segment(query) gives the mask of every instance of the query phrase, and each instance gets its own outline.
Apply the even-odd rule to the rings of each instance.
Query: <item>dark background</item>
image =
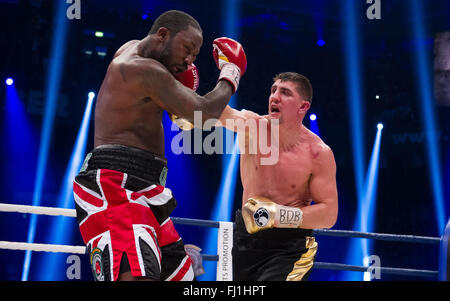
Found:
[[[408,0],[381,0],[381,20],[366,19],[367,3],[355,0],[360,44],[361,86],[364,121],[362,130],[364,137],[365,169],[369,161],[378,121],[384,123],[381,146],[374,232],[431,236],[441,236],[437,225],[421,113],[420,98],[415,65],[415,51]],[[310,111],[317,114],[321,137],[333,150],[337,165],[337,179],[339,195],[339,217],[334,229],[352,230],[358,204],[356,196],[349,114],[345,54],[348,50],[345,46],[343,1],[272,1],[240,0],[239,13],[235,20],[248,60],[248,67],[238,90],[236,107],[265,114],[272,77],[279,72],[294,71],[305,75],[311,80],[314,90],[313,102]],[[205,94],[213,88],[219,73],[211,57],[211,44],[215,38],[226,35],[224,27],[226,13],[222,1],[93,1],[83,0],[81,4],[81,20],[69,20],[65,52],[61,82],[45,177],[42,206],[58,206],[57,197],[78,131],[89,91],[98,91],[109,63],[115,51],[128,40],[141,39],[147,34],[154,19],[167,9],[183,10],[196,18],[203,28],[204,44],[196,62],[200,75],[199,94]],[[0,42],[1,118],[7,120],[5,77],[12,76],[25,110],[30,130],[28,136],[11,134],[2,121],[1,198],[3,203],[31,204],[43,116],[44,98],[35,95],[45,93],[52,40],[56,28],[53,23],[54,1],[0,1],[1,38]],[[222,170],[222,155],[172,155],[169,140],[175,134],[166,127],[166,155],[170,161],[167,186],[171,188],[179,204],[172,216],[205,219],[210,219],[221,180]],[[380,256],[382,266],[437,270],[439,255],[438,246],[387,242],[374,242],[372,254]],[[423,1],[423,19],[426,27],[424,44],[428,54],[429,67],[433,66],[433,40],[437,32],[450,31],[450,1]],[[435,112],[446,209],[445,218],[448,219],[450,175],[449,128],[449,107],[437,106],[434,101],[428,104]],[[30,215],[0,212],[0,241],[26,241]],[[346,263],[350,239],[318,236],[319,248],[317,261]],[[20,280],[25,251],[0,250],[0,280]],[[178,228],[185,242],[203,246],[208,232],[204,228],[183,226]],[[29,280],[42,280],[48,266],[44,263],[45,254],[33,252]],[[35,242],[46,243],[52,226],[51,217],[39,216]],[[348,280],[341,272],[315,269],[310,280]],[[66,232],[67,244],[82,245],[75,219],[70,219]],[[82,256],[82,280],[92,280],[87,257]],[[233,210],[240,207],[242,187],[238,179],[234,199]],[[417,277],[383,275],[382,280],[430,280]],[[65,255],[57,263],[61,272],[59,279],[65,280]],[[88,152],[93,146],[93,120],[91,122],[87,145]],[[96,30],[106,32],[101,40],[91,35]],[[326,44],[320,48],[317,43],[320,32]],[[95,53],[100,47],[108,54],[103,58]],[[20,147],[12,154],[9,146],[15,143]],[[309,120],[305,117],[304,125],[309,126]],[[90,50],[94,53],[88,56],[85,50]]]

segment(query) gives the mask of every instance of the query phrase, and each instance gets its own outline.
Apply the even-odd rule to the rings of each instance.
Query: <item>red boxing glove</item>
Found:
[[[199,85],[199,75],[197,67],[193,64],[189,65],[186,71],[175,74],[175,78],[185,86],[195,91],[198,89]]]
[[[213,55],[215,62],[217,66],[221,71],[219,78],[219,80],[224,79],[231,83],[233,87],[233,93],[238,89],[239,81],[243,74],[245,73],[247,65],[247,59],[242,45],[238,42],[232,39],[224,37],[214,39],[213,44]]]
[[[196,92],[199,86],[199,75],[197,67],[193,64],[189,65],[186,71],[178,73],[174,77],[186,87],[191,89]],[[185,131],[191,130],[194,127],[192,123],[185,119],[169,113],[170,119],[181,129]]]

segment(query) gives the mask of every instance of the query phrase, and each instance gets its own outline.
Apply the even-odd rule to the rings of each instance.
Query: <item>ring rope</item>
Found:
[[[11,212],[26,213],[44,215],[61,216],[76,217],[76,209],[69,209],[49,207],[22,205],[8,204],[0,203],[0,211],[7,212]]]
[[[86,252],[86,246],[78,246],[58,245],[44,244],[32,243],[14,242],[4,241],[0,241],[0,249],[19,250],[27,250],[36,251],[49,252],[62,253],[85,254]]]
[[[357,238],[363,238],[388,241],[418,243],[439,244],[442,238],[438,237],[433,237],[409,235],[390,234],[380,233],[373,233],[343,230],[316,229],[312,232],[317,235],[330,236],[350,237]],[[36,214],[44,215],[61,216],[76,217],[76,213],[75,209],[69,209],[37,206],[8,204],[0,203],[0,211],[9,212],[14,212]],[[219,222],[215,221],[195,219],[175,217],[171,217],[172,221],[176,224],[219,228]]]
[[[424,243],[440,243],[440,238],[420,236],[372,233],[342,230],[330,230],[320,229],[313,232],[318,235],[339,236],[352,237],[394,241]],[[76,246],[43,244],[16,242],[0,241],[0,249],[41,251],[46,252],[57,252],[77,254],[86,254],[86,246]],[[72,209],[59,208],[36,206],[8,204],[0,203],[0,212],[14,212],[58,216],[76,217],[76,210]],[[380,272],[385,274],[408,275],[406,276],[438,277],[439,273],[438,271],[385,267],[380,267]],[[321,269],[341,270],[361,272],[367,272],[368,267],[334,263],[314,262],[314,268]],[[172,217],[173,223],[178,224],[219,228],[220,223],[215,221],[203,220],[186,218]],[[218,255],[201,254],[204,261],[218,261]]]
[[[15,250],[26,250],[42,252],[65,253],[78,254],[82,254],[82,255],[86,254],[86,247],[84,246],[56,245],[58,244],[48,244],[28,243],[20,242],[0,241],[0,249]],[[203,260],[208,261],[218,261],[218,255],[202,254]]]
[[[408,276],[427,277],[431,277],[436,278],[440,275],[438,271],[427,270],[413,269],[401,268],[383,267],[379,267],[381,274],[391,274]],[[315,262],[313,267],[319,269],[340,270],[360,272],[367,272],[369,267],[363,266],[358,266],[345,264],[335,263]]]
[[[171,220],[176,224],[188,225],[195,226],[199,226],[215,228],[219,228],[220,224],[219,222],[215,221],[205,220],[197,219],[185,218],[175,217],[171,217]]]
[[[16,242],[0,241],[0,249],[19,250],[27,250],[45,252],[81,254],[86,254],[86,247],[82,246],[55,245],[49,244],[25,243]],[[411,269],[386,267],[379,267],[381,274],[388,274],[423,277],[429,277],[436,278],[440,275],[438,271]],[[315,262],[313,267],[317,269],[323,269],[348,271],[363,272],[367,272],[369,267],[335,263]],[[218,255],[201,254],[204,261],[218,261]]]
[[[433,237],[410,235],[387,234],[383,233],[373,233],[363,232],[344,230],[317,229],[313,231],[316,235],[332,236],[343,237],[364,238],[378,240],[391,241],[402,242],[419,243],[436,244],[440,244],[441,238],[437,237]]]

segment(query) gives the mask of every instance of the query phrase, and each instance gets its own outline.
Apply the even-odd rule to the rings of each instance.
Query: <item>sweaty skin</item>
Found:
[[[238,111],[228,106],[221,115],[220,122],[225,126],[227,119],[257,120],[260,125],[257,132],[256,137],[249,137],[249,131],[241,132],[236,128],[228,128],[246,136],[245,145],[241,145],[240,166],[241,180],[243,187],[242,206],[246,203],[249,198],[255,196],[262,196],[270,199],[277,204],[299,208],[303,210],[303,222],[301,227],[306,229],[325,228],[330,228],[336,223],[338,207],[337,209],[336,167],[332,150],[321,139],[302,124],[303,118],[309,108],[309,103],[302,101],[295,89],[292,82],[282,82],[278,80],[272,87],[271,94],[269,98],[269,114],[262,116],[250,111]],[[270,124],[270,119],[279,119],[279,153],[277,162],[272,165],[261,165],[261,152],[251,153],[247,148],[249,139],[257,139],[262,127],[267,127],[268,137],[272,128]]]
[[[160,28],[156,34],[148,36],[141,40],[129,41],[118,50],[109,66],[97,98],[95,114],[95,134],[94,143],[95,147],[105,144],[121,144],[146,150],[164,156],[164,134],[162,122],[162,116],[164,110],[193,122],[194,110],[202,111],[204,119],[213,118],[218,118],[232,95],[232,88],[230,84],[221,80],[212,91],[202,97],[177,81],[173,75],[186,69],[188,64],[192,64],[200,50],[203,40],[201,32],[190,26],[186,29],[172,36],[166,28]]]

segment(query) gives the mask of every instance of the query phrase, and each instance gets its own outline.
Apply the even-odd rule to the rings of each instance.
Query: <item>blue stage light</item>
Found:
[[[420,109],[426,140],[425,144],[428,160],[430,176],[429,178],[432,191],[436,223],[435,231],[439,236],[445,225],[445,219],[446,211],[445,206],[440,154],[440,149],[436,126],[436,113],[434,110],[435,106],[433,105],[435,102],[433,94],[432,76],[429,58],[433,58],[424,42],[430,36],[426,31],[425,20],[424,16],[426,8],[424,5],[427,1],[413,0],[409,2],[412,34],[414,43],[414,61],[416,70],[415,74],[419,91]]]
[[[377,125],[377,129],[380,130],[382,130],[384,126],[382,123],[378,123]]]
[[[373,232],[375,206],[377,187],[378,178],[379,162],[379,157],[381,142],[382,124],[378,124],[378,129],[375,140],[370,161],[368,169],[366,174],[364,200],[361,207],[362,208],[361,212],[362,220],[360,227],[361,231],[366,232]],[[370,244],[373,242],[366,240],[362,241],[367,245],[363,249],[363,253],[366,257],[371,255],[370,252]]]
[[[326,3],[324,1],[320,0],[318,1],[309,1],[305,2],[304,7],[308,7],[308,9],[310,9],[315,12],[312,16],[314,21],[314,24],[317,36],[317,42],[316,42],[319,47],[325,46],[325,42],[323,38],[324,36],[324,28],[325,24],[324,23],[325,7]]]
[[[6,85],[10,86],[13,85],[14,81],[12,78],[7,78],[5,81]]]
[[[356,8],[359,6],[357,0],[347,0],[342,7],[342,12],[344,20],[344,25],[343,29],[344,35],[343,43],[344,51],[344,59],[346,71],[346,88],[348,95],[347,101],[348,109],[350,113],[349,120],[352,141],[353,159],[357,199],[361,200],[363,196],[364,166],[366,161],[364,147],[365,143],[364,134],[364,111],[362,97],[362,83],[360,49],[360,37],[359,28],[357,20],[358,12]]]
[[[73,180],[80,169],[86,152],[86,144],[95,93],[90,91],[86,107],[77,137],[61,186],[59,194],[57,208],[75,208],[73,196]],[[40,280],[49,281],[54,281],[67,280],[65,271],[64,260],[67,256],[59,253],[52,253],[47,255],[41,262],[41,272]],[[54,244],[71,245],[72,234],[78,229],[75,221],[66,217],[58,217],[53,220],[53,225],[50,230],[49,239],[49,244]],[[73,229],[69,229],[71,225]]]
[[[55,31],[52,42],[47,79],[46,96],[46,102],[40,142],[35,183],[32,202],[32,206],[39,206],[41,202],[41,198],[43,190],[44,180],[50,144],[53,124],[61,78],[64,60],[66,41],[67,25],[68,21],[66,15],[66,3],[63,1],[58,1],[54,15],[54,22],[53,27]],[[25,253],[21,280],[27,282],[28,278],[32,252],[28,250]],[[27,243],[33,243],[35,235],[37,222],[37,215],[31,215],[27,239]]]
[[[344,1],[341,12],[344,21],[342,29],[343,33],[343,48],[346,77],[347,104],[349,113],[349,123],[351,136],[353,164],[356,195],[358,206],[357,211],[360,212],[365,193],[364,190],[365,141],[364,132],[364,110],[362,98],[362,78],[363,80],[360,53],[360,36],[357,18],[359,13],[356,8],[360,6],[357,0]],[[361,258],[361,247],[352,239],[351,242],[347,260],[349,264],[356,264],[361,265],[363,258]],[[362,280],[360,276],[356,273],[348,272],[343,272],[344,280]],[[354,226],[354,230],[360,231],[360,223],[361,215],[359,214],[356,218]]]
[[[237,149],[238,142],[235,140],[234,148],[233,154],[224,154],[222,157],[223,174],[222,172],[221,183],[210,219],[218,221],[230,221],[231,217],[231,211],[234,205],[235,185],[239,163],[239,157]],[[239,40],[240,32],[239,27],[241,0],[222,1],[222,10],[225,14],[222,16],[223,22],[223,31],[227,37]],[[203,249],[206,253],[210,250],[215,253],[217,252],[217,229],[213,229],[216,231],[210,231],[206,239]],[[201,280],[216,280],[215,265],[213,262],[205,262],[204,266],[207,274],[201,276]],[[235,108],[237,101],[237,94],[234,94],[230,100],[229,105]]]
[[[231,221],[235,190],[236,180],[239,163],[238,135],[235,135],[233,150],[233,154],[226,154],[222,156],[224,163],[224,171],[222,175],[220,187],[214,205],[212,212],[211,220],[218,221]],[[212,229],[208,231],[207,241],[204,248],[205,254],[215,254],[218,252],[217,247],[217,241],[218,229]],[[216,262],[204,262],[204,266],[206,274],[202,276],[201,280],[212,281],[216,280]]]
[[[3,155],[8,159],[4,161],[2,168],[8,171],[8,176],[4,178],[4,187],[9,187],[13,185],[14,189],[10,191],[29,191],[33,189],[33,183],[30,183],[29,178],[23,174],[30,170],[30,166],[34,166],[35,162],[35,149],[37,149],[37,133],[35,132],[27,111],[26,103],[19,96],[15,86],[11,85],[6,87],[5,100],[5,104],[0,124],[0,129],[3,129],[2,134],[2,145]]]
[[[309,117],[310,120],[309,129],[314,133],[320,137],[320,133],[318,125],[317,116],[316,114],[311,114]]]
[[[354,224],[354,229],[358,231],[367,232],[373,232],[374,230],[376,203],[379,163],[379,158],[381,143],[381,135],[382,131],[379,126],[376,136],[368,168],[365,176],[363,196],[358,202],[357,215]],[[355,238],[350,241],[349,253],[347,260],[354,265],[367,265],[367,260],[369,256],[373,255],[371,251],[372,241],[365,239],[357,239]],[[363,279],[361,279],[361,274],[347,272],[343,273],[349,278],[344,280],[370,280],[367,273],[363,273]]]

